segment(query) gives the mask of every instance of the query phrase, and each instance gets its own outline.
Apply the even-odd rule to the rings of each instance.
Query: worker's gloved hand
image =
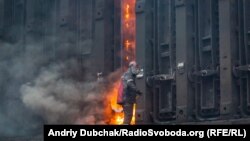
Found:
[[[142,95],[143,93],[139,90],[138,89],[136,93],[139,95]]]

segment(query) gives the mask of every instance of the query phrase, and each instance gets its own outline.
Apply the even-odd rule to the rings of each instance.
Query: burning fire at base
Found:
[[[135,48],[135,25],[136,21],[135,8],[136,0],[121,0],[121,14],[122,12],[121,19],[121,27],[122,31],[121,36],[122,36],[122,40],[121,40],[123,45],[122,54],[123,61],[122,66],[123,68],[127,68],[128,65],[130,61],[132,61],[136,59]],[[122,124],[124,119],[123,110],[121,106],[116,103],[117,99],[117,95],[119,86],[119,79],[113,86],[111,90],[108,92],[108,96],[109,104],[106,105],[105,115],[109,119],[108,123],[114,125],[118,125]],[[134,105],[133,115],[132,122],[131,124],[135,124],[135,113],[136,105]]]
[[[121,125],[123,123],[124,117],[123,110],[122,106],[118,105],[117,102],[117,96],[119,85],[119,81],[115,83],[114,84],[111,90],[107,92],[107,99],[106,99],[108,102],[106,106],[105,104],[105,115],[106,119],[108,119],[107,123],[111,125]],[[134,125],[135,123],[135,113],[136,105],[134,105],[132,121],[131,124]]]

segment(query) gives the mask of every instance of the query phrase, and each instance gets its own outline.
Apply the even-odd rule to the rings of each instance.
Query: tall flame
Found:
[[[136,20],[135,9],[136,0],[122,0],[122,10],[121,21],[122,37],[122,43],[124,47],[123,50],[123,67],[127,66],[129,62],[135,60],[136,57],[135,52],[135,24]]]
[[[108,119],[107,123],[113,125],[121,125],[123,122],[124,115],[123,114],[122,109],[123,111],[122,106],[118,105],[117,102],[117,96],[119,85],[119,81],[117,81],[117,82],[112,85],[114,86],[112,86],[110,91],[107,92],[107,97],[106,101],[109,102],[105,104],[107,104],[105,109],[105,113],[104,113],[106,117],[106,119]]]
[[[130,61],[132,61],[136,59],[135,48],[135,24],[136,20],[135,9],[136,0],[121,0],[121,14],[122,12],[121,19],[121,25],[122,47],[123,45],[122,54],[123,62],[122,67],[126,69]],[[110,92],[108,92],[108,98],[110,101],[110,105],[107,106],[112,108],[107,108],[105,111],[105,115],[108,115],[110,120],[108,124],[112,124],[119,125],[123,123],[124,117],[122,110],[123,110],[121,106],[116,104],[118,90],[119,86],[119,81],[115,82]],[[135,124],[135,113],[136,105],[134,105],[133,116],[131,124]]]

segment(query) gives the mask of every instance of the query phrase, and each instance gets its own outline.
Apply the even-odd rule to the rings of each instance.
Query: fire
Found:
[[[136,20],[135,9],[136,0],[122,0],[122,20],[121,18],[122,24],[122,28],[121,26],[122,32],[122,42],[124,47],[123,52],[123,67],[128,65],[129,62],[135,60],[135,24]]]
[[[129,13],[130,9],[130,5],[128,4],[126,4],[126,12],[125,16],[126,20],[129,20],[130,16],[130,11]]]
[[[130,44],[128,40],[126,40],[125,44],[125,48],[127,52],[128,51],[130,46]]]
[[[113,125],[119,125],[123,123],[123,116],[124,118],[122,111],[122,106],[121,106],[116,103],[118,90],[119,86],[119,81],[115,82],[117,83],[114,83],[110,90],[106,94],[107,96],[105,108],[104,114],[105,114],[107,121],[108,119],[107,123]]]
[[[136,56],[135,51],[135,24],[136,20],[135,9],[136,0],[122,0],[122,38],[123,36],[122,40],[124,47],[123,51],[124,53],[123,67],[127,66],[130,61],[135,60]],[[133,112],[132,123],[130,124],[135,124],[135,115],[136,105],[134,105]]]
[[[126,61],[129,61],[129,57],[127,55],[126,57]]]
[[[105,109],[105,113],[106,119],[108,119],[107,123],[111,125],[119,125],[123,124],[124,117],[123,110],[122,106],[117,104],[117,96],[119,85],[119,81],[117,81],[112,87],[110,91],[107,92],[107,96],[108,94],[106,101],[108,102]],[[131,123],[133,126],[135,123],[135,113],[136,105],[134,105],[133,115]]]
[[[126,67],[130,61],[132,61],[136,59],[135,50],[135,24],[136,20],[135,9],[136,0],[121,0],[121,5],[122,9],[121,14],[122,12],[121,19],[122,27],[121,25],[122,33],[122,43],[124,47],[123,48],[123,61],[122,68],[126,68]],[[121,125],[123,122],[124,118],[122,106],[121,106],[116,103],[117,101],[117,97],[119,85],[120,80],[116,80],[118,81],[116,82],[108,93],[107,101],[110,101],[110,103],[106,105],[105,116],[107,116],[107,119],[109,119],[108,123],[112,125]],[[136,106],[137,105],[134,105],[133,116],[131,123],[131,124],[135,124],[135,120],[136,120],[135,116],[136,110],[135,112]]]

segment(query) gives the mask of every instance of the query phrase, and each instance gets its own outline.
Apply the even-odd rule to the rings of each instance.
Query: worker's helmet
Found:
[[[139,74],[140,72],[139,65],[135,62],[137,61],[131,61],[129,64],[129,68],[132,74],[135,75]]]

